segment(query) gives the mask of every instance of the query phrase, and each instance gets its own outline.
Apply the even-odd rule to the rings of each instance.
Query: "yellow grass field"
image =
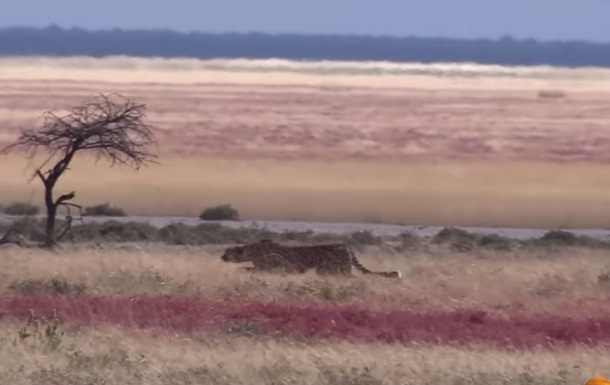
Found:
[[[342,343],[300,343],[292,341],[258,340],[242,338],[211,339],[207,338],[195,339],[160,337],[151,338],[147,333],[133,336],[111,328],[68,335],[62,342],[73,347],[48,354],[44,349],[44,342],[35,341],[14,347],[5,342],[0,348],[0,381],[16,384],[63,384],[80,383],[113,385],[134,384],[164,385],[227,384],[287,384],[320,385],[392,384],[434,385],[445,382],[484,385],[495,383],[552,385],[559,384],[583,384],[588,378],[605,372],[610,364],[608,349],[580,349],[564,352],[504,352],[484,348],[419,347],[409,348],[376,344]],[[6,342],[15,340],[19,325],[1,327],[0,338]]]
[[[366,305],[367,309],[401,307],[443,310],[471,308],[509,315],[534,312],[549,317],[570,315],[575,318],[598,316],[607,311],[608,282],[599,280],[599,274],[608,271],[607,252],[584,249],[523,251],[500,255],[490,252],[474,254],[456,254],[441,248],[395,255],[371,247],[357,255],[364,264],[375,269],[401,269],[406,278],[398,282],[377,277],[323,278],[314,275],[286,276],[269,274],[251,275],[219,260],[222,246],[191,247],[143,245],[128,246],[65,246],[61,253],[18,249],[11,246],[0,247],[0,289],[3,297],[28,288],[24,283],[64,279],[70,284],[84,284],[85,295],[131,296],[164,294],[214,299],[235,296],[288,301],[297,298],[326,303],[340,302]],[[581,384],[593,375],[603,375],[610,364],[607,347],[576,347],[553,350],[524,350],[498,349],[483,345],[457,346],[304,340],[258,336],[192,334],[188,336],[148,330],[135,330],[103,324],[75,329],[60,323],[59,345],[52,350],[43,329],[30,328],[31,336],[22,341],[17,336],[26,322],[5,320],[0,326],[0,380],[6,383],[40,384],[44,383],[139,384],[251,384],[411,384],[466,383],[481,385],[493,383],[524,384]]]
[[[59,185],[60,191],[76,190],[79,202],[85,205],[110,202],[135,215],[197,216],[205,206],[231,202],[245,219],[279,219],[321,221],[368,221],[413,224],[550,227],[606,227],[610,225],[609,185],[610,135],[610,111],[606,102],[610,93],[610,71],[599,69],[514,68],[450,64],[429,65],[382,63],[301,63],[278,60],[258,61],[236,60],[141,59],[117,57],[101,59],[83,58],[7,58],[0,60],[0,145],[6,145],[16,138],[19,128],[40,126],[39,116],[46,110],[61,112],[81,103],[96,92],[119,92],[148,104],[150,122],[158,126],[160,164],[137,173],[127,170],[108,169],[103,163],[94,166],[87,158],[78,158]],[[38,181],[27,183],[31,171],[20,156],[0,157],[0,205],[20,199],[40,204],[41,187]],[[560,91],[560,97],[539,96],[538,91]]]
[[[557,164],[537,162],[475,162],[411,163],[395,161],[338,161],[253,159],[249,160],[207,157],[160,158],[161,165],[153,165],[138,172],[128,169],[110,168],[85,157],[76,160],[58,186],[58,192],[77,191],[78,201],[85,206],[107,202],[122,207],[131,215],[198,216],[204,207],[228,203],[238,208],[243,219],[327,221],[362,221],[427,225],[459,225],[520,227],[607,228],[610,223],[610,166],[595,164]],[[42,187],[38,178],[31,181],[32,169],[25,160],[17,156],[6,156],[0,164],[3,202],[27,201],[42,205]]]

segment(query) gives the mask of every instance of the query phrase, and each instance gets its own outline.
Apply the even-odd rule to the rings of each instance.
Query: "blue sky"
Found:
[[[456,37],[480,37],[495,38],[506,34],[521,38],[552,39],[573,39],[610,42],[610,0],[359,0],[116,0],[16,0],[3,3],[0,15],[0,26],[45,26],[52,23],[67,27],[76,26],[88,28],[167,28],[180,31],[208,31],[330,33],[346,33],[403,36],[408,35]]]

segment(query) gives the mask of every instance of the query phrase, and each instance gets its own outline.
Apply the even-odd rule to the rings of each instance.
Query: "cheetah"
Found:
[[[359,262],[350,248],[340,243],[324,244],[309,246],[285,246],[270,240],[264,240],[254,243],[227,248],[221,257],[222,261],[235,263],[252,262],[254,266],[245,269],[249,271],[275,271],[280,270],[286,273],[293,273],[302,274],[311,269],[315,269],[317,275],[341,275],[350,276],[352,265],[365,274],[372,274],[390,278],[401,278],[401,271],[377,272],[369,270]]]

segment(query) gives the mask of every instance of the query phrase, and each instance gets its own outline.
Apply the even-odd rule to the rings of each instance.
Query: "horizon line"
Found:
[[[610,40],[606,41],[601,41],[581,39],[542,39],[531,37],[516,37],[509,34],[505,34],[498,37],[456,37],[437,35],[438,36],[410,34],[406,35],[348,33],[328,32],[292,32],[288,31],[280,32],[259,31],[255,30],[249,31],[217,31],[195,30],[186,31],[163,27],[148,28],[114,27],[95,28],[78,26],[63,26],[57,23],[50,23],[43,27],[39,26],[23,25],[12,25],[0,26],[0,32],[13,30],[26,29],[42,31],[50,29],[56,29],[66,31],[82,31],[91,33],[118,32],[132,33],[137,32],[161,32],[185,36],[194,35],[208,35],[217,36],[240,35],[244,36],[251,35],[260,35],[270,37],[283,37],[287,36],[296,37],[319,37],[362,38],[403,40],[409,39],[430,40],[469,41],[475,42],[477,41],[498,42],[509,40],[516,42],[534,42],[544,44],[584,44],[602,46],[610,45]]]

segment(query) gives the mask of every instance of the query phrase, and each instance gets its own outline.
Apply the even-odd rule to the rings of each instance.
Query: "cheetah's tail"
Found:
[[[365,274],[373,274],[378,275],[389,278],[402,278],[402,275],[400,271],[375,272],[368,269],[360,263],[350,248],[347,248],[351,258],[352,265],[356,267],[360,271]]]

